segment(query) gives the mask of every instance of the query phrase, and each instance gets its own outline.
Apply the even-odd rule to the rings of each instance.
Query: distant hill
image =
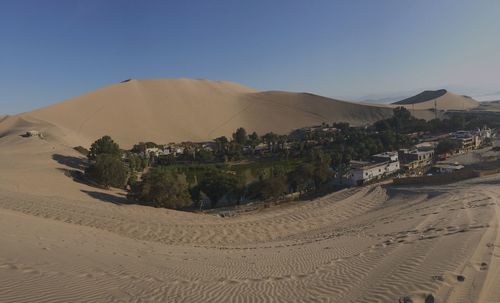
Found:
[[[287,133],[296,128],[332,122],[348,122],[354,125],[365,125],[393,115],[390,107],[351,103],[307,93],[298,93],[274,91],[262,92],[231,82],[187,79],[167,79],[165,80],[131,80],[102,88],[90,93],[56,104],[30,112],[7,118],[0,126],[0,135],[34,128],[45,130],[49,136],[56,137],[73,146],[79,145],[87,146],[96,139],[105,134],[111,135],[116,141],[125,147],[129,147],[140,141],[152,141],[160,143],[211,140],[221,135],[229,136],[239,127],[262,134],[272,131],[278,133]]]
[[[485,101],[480,103],[480,104],[481,105],[474,110],[485,111],[491,111],[500,112],[500,100],[496,101]]]
[[[0,123],[2,123],[2,121],[6,120],[8,117],[8,115],[0,115]]]
[[[404,106],[408,108],[417,109],[433,109],[436,105],[439,110],[468,110],[479,106],[479,102],[468,96],[454,94],[444,89],[438,90],[433,90],[424,91],[416,95],[391,104],[396,105]]]
[[[488,94],[477,96],[475,98],[476,100],[481,101],[499,101],[500,99],[500,92],[495,92],[497,93]]]

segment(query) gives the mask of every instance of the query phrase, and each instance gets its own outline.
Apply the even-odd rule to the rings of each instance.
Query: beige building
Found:
[[[433,163],[434,159],[434,148],[427,148],[419,147],[421,148],[409,149],[399,149],[399,158],[402,164],[402,168],[406,170],[413,170],[422,169],[428,167]]]

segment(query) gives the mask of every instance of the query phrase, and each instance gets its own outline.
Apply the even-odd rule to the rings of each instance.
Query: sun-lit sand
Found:
[[[185,79],[168,79],[166,80],[134,80],[109,86],[70,100],[37,110],[8,118],[5,122],[22,126],[29,124],[48,123],[50,127],[57,127],[59,140],[65,140],[70,145],[88,145],[105,133],[112,136],[121,145],[129,147],[140,141],[151,141],[162,143],[186,141],[201,141],[212,140],[221,135],[229,136],[239,127],[243,127],[250,131],[256,131],[260,134],[271,131],[285,134],[296,128],[315,125],[325,122],[348,122],[354,125],[364,125],[392,115],[392,109],[385,107],[370,106],[335,100],[311,94],[282,92],[260,92],[231,82]]]
[[[412,97],[391,104],[394,106],[403,106],[409,109],[421,110],[428,109],[434,109],[436,106],[438,110],[468,110],[479,107],[480,103],[472,98],[465,96],[452,93],[443,89],[444,90],[430,91],[425,91]]]
[[[125,204],[124,192],[100,190],[74,181],[66,175],[68,170],[81,168],[78,155],[70,144],[94,139],[99,129],[91,127],[97,116],[113,113],[105,99],[97,99],[88,111],[71,117],[54,117],[54,124],[34,119],[50,118],[62,108],[76,106],[71,103],[5,120],[0,127],[0,302],[395,302],[404,297],[420,303],[433,296],[437,302],[500,302],[500,176],[496,175],[435,187],[395,187],[383,184],[347,189],[312,201],[296,202],[250,212],[229,218]],[[236,86],[228,85],[246,96],[241,102],[250,113],[267,100],[276,104],[272,108],[292,114],[307,111],[300,123],[312,123],[317,112],[334,116],[320,97],[274,92],[258,93]],[[215,124],[207,102],[204,109],[209,126],[178,134],[202,138],[212,131]],[[33,127],[47,133],[46,139],[24,138],[18,135]],[[139,129],[128,138],[120,137],[124,144],[132,144],[144,129],[148,130],[150,121],[143,121],[147,126],[134,124]],[[109,118],[109,131],[117,129],[113,124],[138,122],[130,117]],[[173,113],[164,120],[164,128],[150,130],[151,139],[159,139],[154,132],[169,131]],[[132,83],[129,93],[141,91],[138,87],[156,82]],[[148,107],[137,105],[137,116],[145,115]],[[308,108],[305,100],[318,99],[318,104]],[[268,123],[287,122],[285,118],[276,117]],[[228,105],[227,116],[239,108]],[[214,95],[214,101],[230,102]],[[272,119],[271,113],[258,121]],[[74,125],[83,125],[78,134]],[[247,121],[240,117],[234,124]],[[362,113],[351,118],[361,119]],[[219,89],[228,89],[225,83]]]
[[[328,302],[394,302],[404,295],[416,297],[432,294],[441,302],[489,302],[499,301],[500,292],[497,286],[500,271],[499,206],[500,176],[478,179],[446,186],[419,188],[394,188],[377,185],[345,190],[316,200],[276,207],[230,218],[119,204],[122,199],[119,192],[104,192],[72,181],[56,168],[69,168],[51,159],[50,153],[65,151],[33,138],[11,153],[1,140],[0,237],[3,246],[0,255],[0,302],[77,302],[82,301],[117,302],[121,301],[250,302],[308,302],[312,300]],[[31,152],[21,152],[30,147]]]

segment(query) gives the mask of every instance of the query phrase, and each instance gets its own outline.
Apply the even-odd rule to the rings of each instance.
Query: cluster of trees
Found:
[[[219,137],[214,140],[215,145],[214,152],[202,149],[190,152],[186,149],[185,154],[165,162],[163,164],[171,164],[191,162],[198,163],[220,163],[245,159],[253,160],[264,159],[304,159],[315,149],[321,148],[338,162],[342,158],[347,162],[352,159],[368,159],[370,155],[390,150],[408,147],[415,143],[410,137],[391,129],[383,131],[376,131],[372,128],[360,128],[350,127],[348,123],[339,123],[332,125],[340,131],[332,132],[324,132],[320,131],[304,134],[279,135],[271,132],[260,136],[254,132],[248,136],[245,128],[239,128],[233,135],[231,141],[226,137]],[[257,153],[256,147],[263,142],[267,147]]]
[[[151,164],[149,158],[140,155],[133,152],[126,152],[122,151],[117,143],[113,141],[111,137],[106,135],[94,142],[91,146],[90,150],[86,153],[90,164],[85,171],[85,176],[90,180],[104,187],[113,187],[122,188],[129,184],[135,183],[137,179],[137,173],[141,172]],[[133,147],[137,149],[137,145]]]
[[[146,152],[146,148],[159,146],[151,142],[136,144],[130,152],[123,152],[120,148],[109,136],[105,136],[93,143],[88,154],[90,164],[86,171],[86,177],[105,187],[111,186],[123,188],[128,184],[130,189],[129,194],[130,198],[155,207],[183,208],[198,204],[204,197],[208,197],[213,208],[224,197],[233,203],[238,204],[243,200],[275,200],[290,192],[299,192],[318,191],[336,175],[342,175],[347,171],[350,160],[367,157],[371,154],[385,150],[385,146],[398,146],[405,144],[402,136],[390,132],[378,133],[370,133],[363,129],[350,128],[348,124],[338,124],[340,131],[329,137],[316,138],[314,145],[303,144],[311,138],[297,141],[291,155],[285,155],[298,159],[299,164],[288,170],[273,166],[269,172],[260,176],[256,181],[246,184],[243,177],[231,170],[215,165],[193,180],[187,181],[191,176],[184,171],[168,169],[162,166],[153,167],[138,180],[137,174],[141,172],[152,163]],[[230,141],[224,137],[217,138],[213,156],[221,162],[231,159],[241,159],[242,148],[249,146],[254,149],[259,143],[265,143],[271,156],[280,155],[286,150],[287,136],[270,133],[260,137],[255,133],[248,135],[244,128],[238,128]],[[196,157],[203,160],[211,158],[198,151]]]
[[[156,207],[160,207],[176,209],[183,208],[190,206],[192,203],[191,197],[188,190],[188,184],[183,176],[175,174],[163,167],[157,167],[152,169],[142,176],[142,181],[133,183],[131,186],[128,198],[136,200],[148,205]]]
[[[222,170],[218,170],[214,168],[207,170],[195,186],[190,187],[186,179],[185,175],[177,173],[167,167],[159,167],[151,168],[147,173],[142,176],[142,180],[133,184],[130,189],[128,196],[129,198],[150,206],[177,209],[193,206],[198,206],[205,196],[211,201],[210,206],[215,207],[220,200],[225,197],[230,201],[240,201],[244,191],[245,185],[240,177],[228,171]]]
[[[249,184],[245,190],[247,199],[254,200],[276,200],[291,192],[298,192],[301,194],[311,191],[319,191],[325,187],[332,180],[335,175],[334,162],[330,154],[324,152],[320,149],[316,149],[311,151],[310,155],[302,162],[289,171],[286,171],[278,167],[273,167],[267,175],[263,175],[256,181]]]
[[[454,140],[447,139],[440,141],[436,147],[435,153],[439,155],[441,154],[445,154],[449,153],[454,152],[460,148],[462,146],[461,145],[458,141]]]
[[[239,128],[232,134],[232,138],[230,141],[226,136],[219,137],[215,139],[216,147],[214,152],[216,160],[223,161],[239,160],[243,158],[245,147],[247,147],[247,153],[250,155],[254,155],[257,146],[262,143],[266,144],[270,153],[275,153],[285,151],[285,144],[287,141],[287,135],[278,135],[272,132],[260,136],[255,132],[248,134],[244,128]]]
[[[246,184],[244,177],[235,171],[225,168],[215,166],[206,168],[194,183],[187,182],[185,174],[165,166],[154,167],[142,176],[142,180],[131,185],[128,197],[146,205],[178,209],[192,206],[199,207],[201,202],[207,199],[211,202],[202,206],[207,207],[217,207],[220,201],[225,200],[226,204],[239,204],[243,201],[256,200],[277,200],[290,192],[298,192],[302,194],[309,191],[319,191],[331,181],[334,175],[332,167],[333,162],[331,156],[318,149],[313,151],[306,160],[288,171],[280,167],[271,167],[268,173],[260,175],[258,179]]]
[[[394,115],[390,118],[378,121],[373,126],[376,131],[386,131],[391,130],[398,133],[433,132],[435,133],[446,132],[450,132],[460,130],[472,130],[482,127],[487,124],[491,125],[492,120],[498,120],[482,116],[481,114],[468,113],[464,114],[458,112],[454,113],[448,114],[449,117],[444,119],[433,119],[429,121],[422,119],[418,119],[412,116],[410,111],[403,107],[398,107],[393,110]]]
[[[404,107],[394,109],[393,117],[379,121],[370,127],[360,128],[351,127],[346,123],[334,123],[331,131],[296,132],[289,136],[270,133],[260,136],[254,132],[250,134],[243,128],[238,128],[232,135],[231,139],[220,137],[215,139],[215,147],[213,151],[197,149],[196,145],[186,148],[184,154],[180,156],[181,160],[214,164],[208,164],[200,174],[189,173],[190,166],[184,163],[177,166],[170,164],[166,166],[160,165],[151,168],[138,180],[137,174],[143,172],[145,168],[151,165],[151,158],[145,154],[146,149],[160,146],[151,142],[137,144],[123,157],[124,153],[109,136],[105,136],[93,143],[88,153],[90,164],[85,173],[91,179],[103,186],[124,187],[127,183],[130,188],[128,197],[155,207],[180,208],[199,206],[200,202],[208,198],[213,208],[223,198],[235,204],[249,200],[276,200],[290,192],[305,193],[311,191],[320,191],[336,177],[340,178],[348,171],[351,160],[364,160],[377,153],[412,146],[415,142],[406,134],[421,131],[454,131],[478,122],[461,116],[453,116],[448,119],[427,121],[414,118]],[[293,160],[296,164],[286,169],[279,166],[273,166],[267,172],[260,175],[257,180],[247,183],[239,172],[228,168],[224,162],[241,159],[246,156],[257,162],[263,160],[254,158],[256,148],[261,142],[267,145],[266,159],[272,163],[279,159]],[[443,140],[437,147],[436,153],[447,153],[458,148],[457,143],[451,140]]]
[[[499,114],[495,112],[479,111],[477,112],[472,111],[468,112],[454,112],[450,114],[452,118],[462,122],[464,126],[463,129],[467,130],[471,130],[481,128],[486,125],[492,128],[496,128],[496,129],[500,128],[500,123]]]
[[[378,121],[372,126],[378,131],[394,131],[398,133],[409,133],[418,131],[422,131],[426,130],[428,126],[426,120],[422,119],[418,119],[412,116],[410,111],[403,107],[398,107],[393,110],[393,116],[390,118]]]
[[[113,141],[110,136],[104,136],[95,142],[94,142],[89,150],[88,157],[90,164],[85,171],[85,175],[90,179],[102,186],[106,187],[110,187],[110,186],[123,188],[127,182],[129,175],[129,171],[122,161],[122,152],[118,144]]]
[[[256,147],[263,142],[267,145],[267,156],[273,156],[286,153],[285,143],[289,140],[287,135],[278,135],[272,132],[260,136],[255,132],[248,134],[246,130],[240,127],[232,134],[231,138],[224,136],[218,137],[214,139],[214,147],[213,151],[193,146],[189,146],[185,148],[184,154],[179,155],[175,158],[169,159],[168,163],[172,164],[182,162],[212,163],[221,162],[236,161],[241,160],[247,157],[253,157],[256,153]]]

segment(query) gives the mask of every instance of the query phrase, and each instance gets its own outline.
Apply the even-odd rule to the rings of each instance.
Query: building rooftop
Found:
[[[423,154],[433,153],[434,151],[435,150],[431,147],[427,148],[424,148],[420,147],[422,148],[408,149],[401,149],[400,151],[405,154],[418,154],[416,155]]]
[[[397,156],[398,154],[398,152],[396,151],[389,151],[381,153],[373,155],[371,156],[375,157],[388,157]]]
[[[357,161],[354,161],[354,160],[350,162],[351,168],[356,169],[368,169],[380,166],[386,165],[390,163],[392,163],[392,161],[378,162]]]

